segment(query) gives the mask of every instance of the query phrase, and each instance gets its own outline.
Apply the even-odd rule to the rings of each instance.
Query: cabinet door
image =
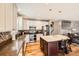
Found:
[[[6,31],[5,30],[5,10],[4,12],[5,8],[4,4],[0,4],[0,32]]]
[[[13,9],[12,5],[7,3],[8,4],[5,4],[6,11],[5,9],[6,13],[5,11],[5,16],[6,20],[5,18],[6,24],[6,31],[8,31],[12,30],[12,23],[13,17],[12,19],[13,15],[12,12],[13,12],[12,8]]]
[[[17,17],[16,19],[17,15],[17,11],[16,8],[14,4],[10,4],[9,3],[5,4],[6,6],[6,14],[5,12],[6,18],[5,16],[6,20],[6,31],[11,31],[12,29],[16,29],[16,24],[17,26],[16,22],[17,24]]]
[[[17,23],[16,25],[17,19],[17,10],[15,9],[17,9],[15,5],[16,4],[8,3],[3,3],[1,4],[0,5],[0,32],[5,31],[11,31],[13,28],[16,29],[16,27]]]
[[[49,42],[48,45],[48,55],[51,56],[57,56],[58,54],[58,42]]]
[[[13,24],[12,28],[17,29],[17,9],[16,4],[13,4],[13,20],[12,18],[13,22],[12,20]]]

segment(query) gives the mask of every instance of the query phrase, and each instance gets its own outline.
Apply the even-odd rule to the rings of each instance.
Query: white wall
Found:
[[[60,34],[61,32],[60,33],[61,27],[61,21],[54,21],[54,30],[52,34]]]

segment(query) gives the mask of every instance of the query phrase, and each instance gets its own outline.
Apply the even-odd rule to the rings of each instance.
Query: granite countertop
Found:
[[[25,35],[22,36],[18,37],[17,40],[11,40],[13,41],[9,43],[0,49],[0,56],[17,56],[21,48],[23,43],[25,40],[24,41]]]
[[[64,35],[50,35],[48,36],[41,36],[41,38],[48,42],[56,41],[65,40],[69,39],[69,37]]]

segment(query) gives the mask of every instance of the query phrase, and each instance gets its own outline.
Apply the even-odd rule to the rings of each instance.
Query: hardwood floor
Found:
[[[39,41],[34,43],[29,43],[27,44],[26,53],[25,55],[28,56],[43,56],[44,55],[40,49],[40,45]]]
[[[72,44],[71,46],[72,52],[71,52],[65,56],[79,56],[79,45],[77,44]]]
[[[27,44],[27,48],[24,50],[26,51],[25,54],[27,56],[44,56],[43,52],[40,50],[40,42],[39,41],[34,43],[29,43]],[[73,52],[69,52],[69,54],[64,55],[67,56],[79,56],[79,45],[77,44],[73,44],[71,45],[72,51]]]

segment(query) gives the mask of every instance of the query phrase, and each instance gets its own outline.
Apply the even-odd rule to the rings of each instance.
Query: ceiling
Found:
[[[19,3],[15,4],[17,5],[19,13],[20,13],[26,16],[26,17],[38,19],[43,19],[48,20],[46,19],[59,20],[79,20],[79,4],[77,3]]]

